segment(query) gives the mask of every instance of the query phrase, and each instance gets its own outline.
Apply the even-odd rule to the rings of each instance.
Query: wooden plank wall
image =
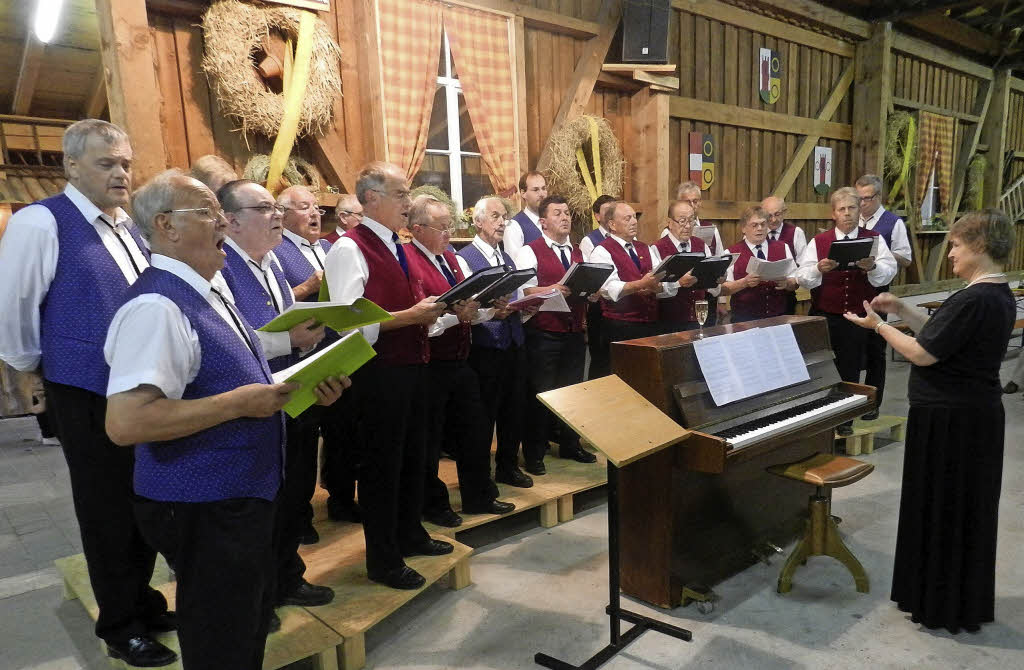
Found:
[[[1006,125],[1007,131],[1007,138],[1006,149],[1024,153],[1024,93],[1011,90],[1010,97],[1008,117]],[[1018,158],[1013,163],[1010,174],[1004,178],[1004,189],[1011,184],[1024,173],[1024,159]]]
[[[845,57],[679,10],[672,13],[670,27],[670,60],[678,66],[681,96],[797,117],[815,118],[850,60]],[[803,135],[671,118],[670,125],[671,185],[688,180],[688,132],[695,131],[712,133],[716,143],[716,178],[710,189],[704,192],[704,199],[715,201],[759,201],[770,193],[789,164]],[[764,104],[759,95],[758,53],[761,47],[775,49],[782,57],[783,93],[774,105]],[[816,144],[833,148],[833,187],[849,184],[857,178],[850,171],[851,142],[823,138]],[[787,198],[788,203],[828,203],[828,196],[818,196],[812,188],[811,155]],[[728,246],[742,238],[736,221],[719,221],[723,240]],[[809,237],[832,224],[828,219],[788,220],[803,228]],[[852,95],[847,94],[831,121],[850,124],[852,115]]]

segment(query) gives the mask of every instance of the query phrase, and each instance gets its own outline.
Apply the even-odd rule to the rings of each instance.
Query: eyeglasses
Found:
[[[860,196],[859,199],[860,202],[867,202],[872,200],[878,197],[879,193],[875,193],[869,196]]]
[[[321,208],[316,208],[308,206],[304,207],[286,207],[278,206],[281,212],[288,211],[295,211],[304,213],[311,214],[315,211],[321,216],[324,216],[326,214],[326,210]]]
[[[693,217],[681,217],[677,219],[672,219],[670,216],[669,220],[674,222],[680,225],[685,225],[687,224],[692,225],[696,223],[697,219]]]
[[[424,224],[417,224],[422,228],[428,229],[437,232],[441,234],[451,234],[454,228],[450,225],[446,227],[442,228],[436,228],[436,227]]]
[[[201,207],[203,208],[185,208],[164,210],[159,213],[169,214],[174,213],[188,213],[193,212],[205,217],[213,221],[224,219],[224,213],[218,208]]]
[[[772,213],[768,213],[768,219],[777,219],[781,218],[786,214],[788,210],[784,209],[777,212]]]
[[[358,220],[362,220],[364,216],[362,212],[356,212],[344,210],[340,210],[337,212],[338,216],[350,216],[354,217]]]
[[[280,205],[264,203],[263,204],[252,206],[241,206],[231,211],[238,211],[248,209],[254,210],[265,216],[274,211],[278,213],[283,214],[286,208]]]
[[[403,190],[391,192],[383,190],[377,189],[368,189],[373,191],[393,198],[400,201],[402,200],[406,200],[411,198],[411,192],[407,190]]]

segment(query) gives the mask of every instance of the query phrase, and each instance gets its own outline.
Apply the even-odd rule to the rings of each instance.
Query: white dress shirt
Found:
[[[443,313],[428,328],[428,337],[436,337],[442,334],[448,329],[458,324],[459,320],[457,315],[450,313]],[[434,267],[443,275],[444,273],[435,255],[417,240],[413,239],[412,244],[421,250]],[[446,269],[457,279],[455,270],[451,268],[442,255],[440,255],[441,261]],[[481,319],[478,312],[477,318],[473,322],[474,325],[488,319]]]
[[[538,261],[532,247],[527,245],[520,249],[514,259],[517,269],[532,269],[536,270],[538,267]],[[570,268],[572,261],[572,247],[571,240],[567,239],[565,243],[561,244],[549,238],[546,234],[542,233],[542,238],[545,244],[552,250],[556,257],[560,260],[560,249],[564,249],[566,257],[570,260]],[[536,275],[524,284],[523,288],[538,287],[538,280]]]
[[[892,239],[891,252],[900,256],[908,260],[912,259],[912,249],[910,244],[907,230],[904,222],[901,218],[897,218],[893,228],[891,237]],[[886,209],[880,205],[869,219],[860,218],[859,225],[872,231]]]
[[[614,268],[601,290],[602,295],[612,301],[617,302],[622,296],[622,291],[626,283],[619,278],[617,268],[608,250],[601,246],[597,246],[591,256],[591,262],[610,265]],[[679,286],[677,282],[661,282],[662,291],[657,294],[658,298],[675,296],[678,291]],[[652,269],[658,266],[662,260],[657,248],[651,245],[643,245],[648,248],[648,252],[651,260]],[[608,237],[618,243],[628,253],[626,246],[628,242],[611,233]],[[634,247],[642,245],[642,242],[632,242]]]
[[[279,307],[279,312],[284,310],[284,301],[278,283],[274,278],[277,272],[283,272],[280,263],[272,251],[267,253],[258,264],[239,246],[229,236],[224,242],[233,248],[240,256],[261,286],[268,287],[273,299],[273,303]],[[268,360],[293,353],[289,332],[285,331],[272,333],[260,331],[255,331],[261,342]],[[233,294],[219,271],[212,281],[213,285],[234,304],[236,304]],[[292,303],[296,302],[290,286],[288,289]]]
[[[287,229],[283,229],[283,235],[293,242],[305,258],[312,266],[316,270],[323,270],[325,266],[324,261],[327,254],[319,243],[312,244],[302,237]]]
[[[579,247],[585,262],[591,262],[590,259],[596,245],[591,241],[588,234],[581,241]],[[600,224],[598,229],[605,238],[609,235],[609,231],[603,226]]]
[[[757,250],[758,246],[762,246],[762,252],[767,260],[768,256],[768,247],[769,241],[767,238],[759,245],[754,245],[745,238],[743,240],[754,258],[757,258]],[[735,280],[734,268],[736,263],[729,265],[726,276],[726,281],[731,282]],[[793,256],[789,246],[783,243],[785,250],[785,259],[792,259]]]
[[[879,236],[877,253],[875,259],[875,267],[866,273],[870,284],[875,287],[888,285],[897,274],[897,264],[884,239]],[[817,266],[819,259],[817,253],[816,245],[813,241],[806,246],[798,261],[799,267],[795,275],[801,286],[807,289],[814,289],[821,285],[822,275]],[[857,239],[859,228],[855,227],[849,235],[841,234],[837,228],[833,228],[831,233],[835,235],[835,239]]]
[[[802,253],[807,244],[806,235],[803,230],[803,229],[798,226],[794,225],[793,249],[795,257],[799,257]],[[773,231],[769,226],[768,233],[769,237],[765,239],[769,239]],[[780,224],[780,232],[782,227],[785,224]],[[778,241],[778,232],[776,238]]]
[[[715,244],[715,248],[717,251],[717,255],[724,255],[727,251],[722,241],[720,234],[720,230],[716,225],[713,239]],[[664,237],[670,234],[667,226],[662,231],[659,237]],[[695,219],[694,228],[700,225],[700,219]],[[711,245],[706,243],[706,246],[710,247]]]
[[[348,304],[363,296],[370,272],[366,260],[355,241],[349,237],[342,235],[327,254],[325,261],[325,274],[332,302]],[[378,236],[397,261],[397,247],[392,238],[395,233],[383,225],[364,215],[361,224]],[[372,324],[359,329],[370,344],[374,344],[379,336],[380,324]],[[409,254],[412,250],[406,249],[404,253]]]
[[[133,298],[117,311],[109,328],[104,348],[104,356],[111,369],[107,390],[107,396],[135,389],[142,385],[156,386],[167,398],[181,399],[186,386],[194,380],[201,366],[201,347],[197,333],[175,302],[162,294],[145,294]],[[201,295],[238,336],[243,346],[249,346],[246,336],[237,327],[227,308],[213,290],[213,284],[207,281],[184,262],[155,253],[152,257],[153,267],[170,272],[184,281]]]
[[[518,251],[523,248],[525,243],[524,233],[518,221],[510,218],[506,223],[503,241],[505,251],[511,258],[517,258]],[[523,211],[530,220],[540,229],[539,214],[534,213],[528,208],[524,208]]]
[[[59,250],[57,224],[50,210],[40,205],[31,205],[14,214],[0,242],[0,326],[0,359],[20,371],[35,370],[39,365],[41,356],[40,333],[40,306],[45,299],[56,272]],[[140,272],[150,264],[126,227],[134,224],[120,207],[112,220],[69,182],[63,192],[99,234],[100,239],[130,285],[137,279],[136,266]]]

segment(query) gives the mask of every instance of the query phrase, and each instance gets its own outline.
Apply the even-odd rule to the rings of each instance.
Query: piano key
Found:
[[[722,438],[735,449],[742,448],[782,433],[787,432],[856,406],[869,404],[867,397],[860,395],[849,395],[841,398],[831,396],[808,402],[762,418],[726,429],[716,435]]]

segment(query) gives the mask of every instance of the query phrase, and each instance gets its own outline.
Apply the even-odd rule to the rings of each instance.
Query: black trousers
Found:
[[[428,393],[429,405],[427,421],[426,460],[424,494],[424,512],[442,512],[451,508],[447,486],[438,476],[438,465],[442,447],[455,456],[460,490],[463,505],[480,506],[494,500],[490,477],[490,449],[492,429],[488,423],[481,396],[477,375],[467,361],[432,360],[428,366]]]
[[[52,438],[56,436],[52,426],[52,422],[47,412],[45,411],[34,415],[37,421],[41,434],[42,438]]]
[[[320,428],[323,439],[323,460],[321,472],[321,481],[323,486],[329,493],[332,504],[351,505],[355,502],[355,486],[358,470],[358,452],[355,439],[355,418],[354,403],[350,401],[347,395],[333,405],[323,408],[321,414]]]
[[[222,670],[226,668],[261,670],[270,612],[273,606],[273,535],[275,503],[260,498],[238,498],[204,503],[161,502],[144,499],[138,500],[137,511],[142,531],[156,543],[171,541],[177,548],[175,560],[177,582],[176,603],[182,665],[189,670]]]
[[[273,542],[276,564],[274,585],[276,603],[293,592],[301,584],[306,565],[297,552],[300,542],[300,538],[312,523],[312,510],[310,502],[315,489],[317,466],[318,429],[322,407],[314,406],[296,418],[286,417],[286,447],[284,480],[279,491],[275,509]]]
[[[878,406],[881,406],[885,386],[887,342],[878,332],[867,331],[868,339],[865,354],[865,384],[875,386],[877,390],[876,398]],[[879,314],[884,319],[886,315]]]
[[[658,322],[659,329],[659,334],[667,334],[692,330],[697,330],[698,326],[697,322],[663,320]]]
[[[610,375],[611,369],[609,354],[609,347],[606,337],[603,314],[600,301],[588,303],[587,318],[587,345],[590,356],[590,363],[587,378],[592,379]]]
[[[663,332],[663,325],[658,322],[633,322],[614,319],[606,319],[604,327],[606,332],[610,356],[610,346],[612,342],[636,339],[661,334]]]
[[[860,383],[860,374],[869,344],[869,336],[874,333],[849,321],[841,315],[827,313],[811,309],[810,316],[824,316],[827,321],[832,349],[836,357],[835,361],[840,377],[843,381],[856,383]]]
[[[97,636],[108,642],[123,643],[129,639],[146,633],[146,622],[167,611],[167,603],[162,594],[149,586],[157,553],[145,540],[138,527],[133,511],[133,477],[134,453],[132,448],[116,446],[105,433],[106,398],[84,389],[46,381],[45,386],[49,418],[63,449],[71,481],[73,503],[79,526],[91,584],[99,609],[95,630]]]
[[[425,464],[426,414],[427,402],[426,365],[391,366],[372,360],[352,375],[352,388],[345,393],[354,402],[359,448],[360,477],[358,491],[366,543],[368,572],[378,574],[404,565],[402,550],[413,550],[430,539],[421,522]]]
[[[559,444],[562,449],[579,448],[579,437],[544,406],[536,397],[538,393],[582,382],[585,362],[585,349],[583,333],[560,333],[527,328],[526,343],[528,362],[528,397],[526,403],[526,426],[523,444],[524,448],[524,457],[528,463],[542,460],[546,452],[551,426],[557,426],[561,437]]]
[[[514,345],[505,350],[475,346],[471,348],[468,363],[477,374],[488,439],[496,430],[497,440],[495,467],[496,472],[508,472],[518,466],[518,455],[523,433],[523,419],[526,396],[527,361],[525,347]]]

